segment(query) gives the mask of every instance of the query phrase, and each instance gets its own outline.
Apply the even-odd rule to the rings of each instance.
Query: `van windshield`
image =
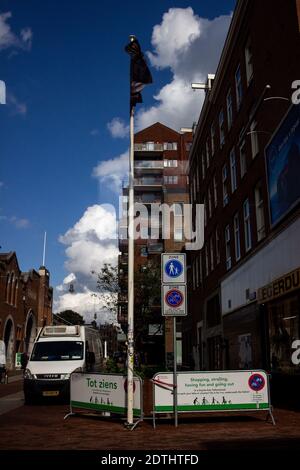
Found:
[[[77,341],[54,341],[52,342],[39,342],[35,344],[31,357],[30,361],[53,361],[74,360],[78,360],[83,359],[83,342]]]

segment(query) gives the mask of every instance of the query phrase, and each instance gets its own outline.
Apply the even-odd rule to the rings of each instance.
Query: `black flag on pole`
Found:
[[[142,98],[141,91],[146,84],[152,83],[152,78],[151,73],[148,67],[142,52],[138,41],[135,36],[130,36],[130,43],[125,47],[125,51],[131,56],[130,71],[130,107],[134,106],[138,103],[142,103]]]

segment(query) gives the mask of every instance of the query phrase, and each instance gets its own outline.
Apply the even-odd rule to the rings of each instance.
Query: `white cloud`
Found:
[[[97,166],[93,168],[92,176],[98,179],[100,185],[105,185],[115,192],[119,193],[122,187],[122,182],[127,181],[128,177],[128,167],[129,163],[128,158],[128,150],[120,155],[112,159],[107,160],[99,162]]]
[[[65,251],[67,258],[65,264],[65,268],[69,273],[65,278],[62,284],[56,287],[58,297],[55,302],[55,310],[60,311],[70,308],[90,319],[94,308],[94,301],[91,294],[97,293],[96,286],[96,278],[92,271],[98,273],[105,263],[116,265],[119,252],[117,245],[116,234],[116,216],[112,206],[104,205],[93,205],[87,209],[79,221],[64,234],[59,237],[59,241],[67,246]],[[103,319],[111,319],[110,313],[106,311],[100,298],[97,302],[97,307]],[[68,287],[71,282],[74,286],[74,293],[68,292]]]
[[[107,127],[113,138],[123,138],[128,137],[129,131],[129,125],[126,125],[124,121],[118,117],[112,119],[107,125]]]
[[[198,94],[193,91],[190,83],[180,78],[175,76],[173,80],[162,88],[154,98],[158,101],[158,104],[147,109],[143,109],[137,114],[136,123],[138,129],[142,129],[158,121],[163,123],[176,130],[178,130],[182,127],[190,127],[196,119],[203,101],[203,97],[199,92]]]
[[[11,222],[16,228],[21,229],[28,228],[30,225],[30,223],[28,219],[24,218],[19,218],[15,216],[13,216],[9,218],[9,222]]]
[[[198,119],[204,98],[204,91],[192,91],[191,82],[205,82],[208,73],[215,73],[217,65],[231,19],[231,14],[217,17],[212,20],[205,19],[195,14],[190,6],[189,8],[171,8],[163,15],[162,22],[153,28],[152,40],[153,52],[147,53],[151,63],[156,69],[169,68],[172,73],[172,80],[162,87],[154,97],[158,103],[149,108],[140,108],[136,116],[136,127],[141,129],[159,121],[178,131],[182,127],[189,127]]]
[[[24,103],[19,101],[14,94],[10,93],[9,93],[7,97],[7,103],[8,105],[11,109],[11,113],[14,115],[18,115],[25,116],[27,113],[27,105]]]
[[[116,319],[111,312],[107,311],[103,305],[102,296],[106,295],[108,294],[102,294],[96,298],[93,296],[94,292],[87,289],[83,292],[67,293],[62,294],[58,299],[54,300],[53,311],[57,313],[70,309],[82,315],[87,323],[90,323],[94,318],[94,312],[97,316],[97,322],[103,323],[108,322],[116,322]]]
[[[8,21],[12,16],[11,12],[8,12],[0,14],[0,51],[6,49],[11,48],[15,48],[22,49],[27,51],[31,49],[32,39],[32,30],[28,27],[22,29],[19,36],[13,32],[8,22]]]
[[[185,9],[181,8],[171,8],[163,15],[162,24],[154,26],[152,36],[152,44],[155,50],[155,54],[149,53],[148,54],[152,64],[158,68],[175,67],[178,61],[178,55],[180,52],[188,50],[190,45],[200,34],[200,24],[199,17],[194,15],[193,8],[189,7]]]

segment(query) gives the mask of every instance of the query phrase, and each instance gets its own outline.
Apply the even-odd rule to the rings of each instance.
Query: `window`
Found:
[[[220,245],[219,230],[220,229],[216,228],[215,236],[216,248],[216,264],[219,264],[220,262]]]
[[[174,214],[175,216],[182,217],[183,216],[184,204],[183,202],[178,202],[174,203]]]
[[[246,174],[247,170],[246,150],[246,146],[245,141],[241,141],[243,142],[240,145],[240,163],[241,179]]]
[[[226,100],[227,109],[227,113],[228,129],[230,129],[232,125],[233,119],[233,113],[232,96],[231,89],[230,89],[227,95]]]
[[[235,258],[237,262],[239,260],[241,256],[240,237],[239,218],[238,212],[234,217],[234,233],[235,251]]]
[[[199,279],[201,285],[203,281],[202,263],[202,254],[200,251],[199,258]]]
[[[207,168],[209,168],[210,160],[209,147],[209,143],[207,139],[206,144],[206,162]]]
[[[173,160],[165,159],[164,162],[164,167],[176,167],[178,166],[178,162],[177,160]]]
[[[164,183],[167,184],[177,184],[178,182],[178,176],[164,176]]]
[[[225,243],[226,261],[226,268],[228,271],[231,267],[231,258],[230,239],[230,227],[228,224],[225,229]]]
[[[11,287],[9,303],[11,305],[15,304],[14,303],[14,295],[15,281],[15,277],[13,272],[11,275]]]
[[[196,287],[199,287],[199,259],[197,256],[195,261],[196,281]]]
[[[212,215],[212,201],[211,190],[212,189],[208,188],[208,209],[209,219]]]
[[[216,209],[217,206],[217,182],[216,175],[214,175],[213,178],[213,184],[214,200],[214,205]]]
[[[228,178],[227,165],[226,163],[223,167],[222,173],[223,191],[223,206],[225,206],[227,205],[229,201],[228,188]]]
[[[214,124],[212,124],[211,129],[211,154],[213,157],[215,150],[215,128]]]
[[[251,145],[252,155],[253,160],[259,152],[259,148],[258,135],[257,130],[256,132],[257,122],[253,120],[250,126]]]
[[[177,142],[164,142],[163,147],[164,150],[177,150]]]
[[[239,109],[242,101],[243,92],[242,87],[241,73],[240,64],[237,68],[235,75],[235,83],[236,95],[236,99],[237,109]]]
[[[180,224],[180,227],[175,227],[174,230],[174,241],[182,241],[183,239],[183,235],[182,224]]]
[[[255,189],[255,199],[256,215],[257,237],[257,241],[258,241],[262,240],[265,236],[265,226],[264,211],[263,198],[262,189],[262,185],[260,181],[256,186]]]
[[[213,241],[213,237],[211,237],[210,240],[210,255],[211,267],[211,271],[213,271],[214,267],[214,254]]]
[[[202,154],[201,158],[202,168],[202,177],[204,180],[205,176],[205,157],[203,153]]]
[[[245,58],[246,70],[247,84],[248,86],[253,76],[253,68],[252,47],[250,38],[248,38],[245,49]]]
[[[219,123],[220,141],[220,148],[221,146],[221,149],[225,142],[225,136],[224,119],[224,113],[222,109],[219,114]]]
[[[187,142],[185,145],[186,151],[190,151],[190,150],[192,146],[192,142]],[[176,149],[173,150],[177,150],[177,142],[176,144]]]
[[[198,160],[197,160],[196,173],[196,190],[199,191],[200,189],[200,166]]]
[[[232,149],[230,155],[230,162],[231,180],[231,184],[232,194],[237,188],[237,179],[236,162],[235,153],[234,149]]]
[[[205,248],[205,271],[207,277],[209,273],[209,260],[208,247],[206,243]]]
[[[243,206],[244,224],[245,244],[245,248],[248,252],[251,248],[251,231],[250,212],[250,208],[249,201],[248,199],[244,202]]]
[[[154,151],[154,142],[147,142],[146,145],[146,149],[149,151]]]
[[[193,260],[192,265],[192,278],[193,290],[195,290],[196,286],[196,281],[195,268],[196,270],[195,260]]]

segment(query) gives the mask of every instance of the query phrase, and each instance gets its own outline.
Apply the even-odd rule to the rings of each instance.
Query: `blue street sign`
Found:
[[[165,266],[165,271],[168,276],[172,278],[176,278],[180,276],[182,274],[183,270],[183,265],[180,261],[175,259],[172,259],[168,261]]]

